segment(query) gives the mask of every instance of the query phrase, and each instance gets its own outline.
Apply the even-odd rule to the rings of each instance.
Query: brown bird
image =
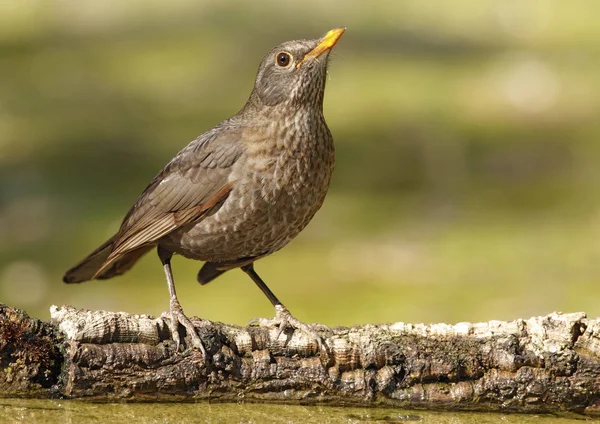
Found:
[[[257,320],[262,325],[279,325],[279,335],[288,326],[306,332],[321,344],[321,339],[309,326],[294,318],[254,270],[254,261],[280,250],[304,229],[323,203],[330,181],[334,165],[334,143],[323,115],[323,101],[329,53],[346,29],[338,28],[328,32],[320,39],[283,42],[265,56],[259,68],[252,93],[241,111],[195,139],[175,156],[147,187],[127,214],[117,233],[64,275],[63,282],[76,283],[94,279],[107,279],[125,273],[146,253],[156,247],[166,275],[170,296],[170,327],[173,339],[180,345],[178,325],[182,323],[192,340],[192,344],[206,355],[203,345],[192,323],[184,314],[176,295],[170,262],[174,253],[205,262],[196,277],[201,284],[206,284],[228,270],[240,268],[255,282],[276,308],[274,320]]]

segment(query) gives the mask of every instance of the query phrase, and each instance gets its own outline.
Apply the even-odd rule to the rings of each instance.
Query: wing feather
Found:
[[[112,246],[111,252],[95,276],[100,275],[104,269],[124,255],[143,246],[151,245],[161,238],[180,227],[200,219],[211,209],[224,200],[228,195],[232,187],[231,174],[232,167],[243,154],[243,144],[241,140],[241,131],[231,127],[217,127],[192,142],[185,148],[159,173],[145,190],[126,216]]]

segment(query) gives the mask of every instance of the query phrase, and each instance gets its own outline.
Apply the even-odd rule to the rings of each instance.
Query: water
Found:
[[[346,408],[318,406],[300,406],[253,404],[169,403],[140,403],[130,404],[122,403],[102,404],[77,401],[4,399],[0,401],[0,422],[5,423],[90,423],[102,422],[107,424],[128,422],[143,423],[243,423],[247,424],[276,423],[332,423],[356,424],[365,423],[415,423],[456,424],[521,423],[563,424],[600,423],[600,417],[596,418],[572,414],[557,415],[545,414],[537,414],[523,415],[519,414],[411,411],[391,409]]]

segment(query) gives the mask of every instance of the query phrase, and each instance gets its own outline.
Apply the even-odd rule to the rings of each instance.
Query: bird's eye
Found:
[[[276,55],[276,62],[280,67],[284,67],[284,68],[289,66],[292,60],[291,56],[289,53],[285,52],[281,52]]]

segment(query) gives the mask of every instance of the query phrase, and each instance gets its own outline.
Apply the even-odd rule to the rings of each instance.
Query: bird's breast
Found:
[[[227,199],[217,211],[189,228],[181,240],[188,248],[184,255],[204,260],[221,261],[242,257],[247,257],[271,253],[283,247],[305,227],[323,203],[332,174],[334,162],[333,141],[324,121],[291,118],[271,127],[269,136],[264,132],[256,134],[254,140],[248,144],[243,158],[235,166],[230,179],[232,189]]]
[[[316,201],[324,196],[327,190],[333,169],[334,159],[333,141],[325,122],[314,115],[299,113],[281,121],[271,127],[272,134],[249,148],[247,165],[244,170],[243,180],[250,186],[260,190],[260,198],[267,204],[276,209],[280,206],[293,215],[296,208],[289,208],[293,205],[300,209],[312,209]]]

